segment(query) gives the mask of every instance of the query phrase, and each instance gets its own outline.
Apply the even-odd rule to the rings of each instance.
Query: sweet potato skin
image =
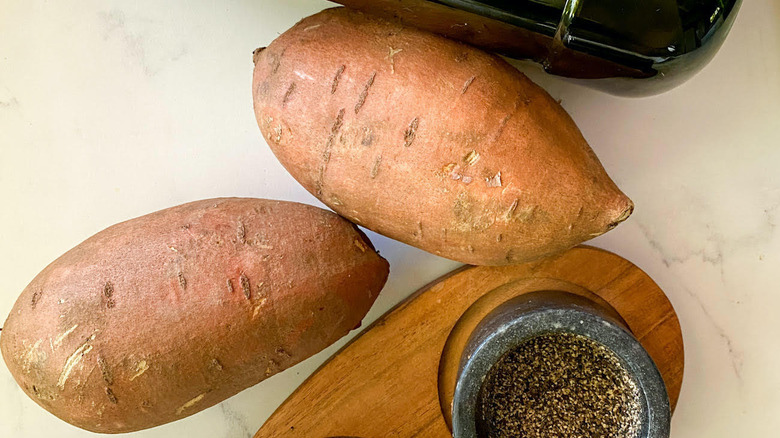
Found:
[[[524,262],[564,250],[607,231],[629,216],[634,204],[615,186],[567,113],[548,94],[500,58],[432,34],[342,8],[335,7],[303,20],[266,47],[256,51],[253,84],[255,114],[261,131],[280,162],[308,190],[334,210],[354,222],[395,239],[448,258],[472,264],[500,265]]]
[[[388,275],[388,263],[376,253],[367,238],[346,220],[319,208],[295,203],[254,199],[224,198],[190,203],[117,224],[86,240],[45,268],[22,292],[3,328],[0,345],[5,362],[18,383],[32,399],[58,417],[74,425],[94,432],[117,433],[139,430],[183,418],[215,404],[316,353],[358,326],[377,296]]]

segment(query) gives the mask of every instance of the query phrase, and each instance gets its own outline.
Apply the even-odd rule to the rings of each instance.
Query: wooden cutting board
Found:
[[[451,405],[460,353],[471,330],[483,315],[508,298],[536,290],[555,289],[586,296],[617,312],[653,358],[665,381],[673,410],[679,396],[683,374],[683,342],[679,322],[670,301],[650,277],[630,262],[612,253],[592,247],[580,246],[558,256],[537,262],[505,267],[462,267],[424,287],[381,317],[326,362],[287,399],[258,431],[254,438],[299,437],[315,438],[338,437],[379,438],[384,437],[450,437]]]

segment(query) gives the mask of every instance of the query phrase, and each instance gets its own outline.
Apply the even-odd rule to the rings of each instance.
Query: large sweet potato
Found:
[[[260,129],[279,160],[304,187],[344,217],[390,237],[449,258],[473,264],[501,265],[526,261],[563,250],[605,232],[627,218],[633,209],[631,201],[614,185],[567,113],[544,91],[500,58],[442,37],[338,7],[304,19],[264,49],[256,50],[253,86],[255,112]]]
[[[318,352],[358,326],[384,284],[389,267],[355,226],[334,214],[318,208],[295,203],[252,199],[213,199],[186,204],[115,225],[91,237],[46,267],[23,291],[4,326],[0,342],[3,357],[17,382],[34,401],[65,421],[91,431],[107,433],[129,432],[165,423],[196,413]]]

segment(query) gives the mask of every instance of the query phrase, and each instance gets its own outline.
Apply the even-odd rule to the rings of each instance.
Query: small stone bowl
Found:
[[[562,332],[580,335],[600,343],[616,355],[638,386],[640,402],[640,428],[637,438],[669,438],[671,416],[669,398],[661,375],[652,359],[617,314],[613,310],[605,308],[582,296],[560,291],[540,291],[521,295],[507,301],[499,306],[482,319],[470,336],[461,358],[453,402],[452,430],[455,438],[482,438],[477,431],[477,406],[482,382],[494,364],[506,353],[514,349],[527,339],[547,333]]]

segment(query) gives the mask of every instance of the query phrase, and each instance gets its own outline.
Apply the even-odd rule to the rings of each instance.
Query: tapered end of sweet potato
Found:
[[[608,226],[608,230],[612,229],[629,218],[633,212],[635,207],[633,201],[629,198],[627,196],[623,195],[617,205],[618,208],[615,210],[620,212],[618,216]]]
[[[634,210],[635,206],[631,199],[616,188],[615,189],[616,193],[610,196],[611,201],[605,202],[602,219],[598,229],[591,233],[591,237],[596,237],[612,230],[630,217]]]
[[[253,51],[253,64],[257,64],[257,62],[258,58],[262,52],[267,48],[265,47],[259,47]]]

